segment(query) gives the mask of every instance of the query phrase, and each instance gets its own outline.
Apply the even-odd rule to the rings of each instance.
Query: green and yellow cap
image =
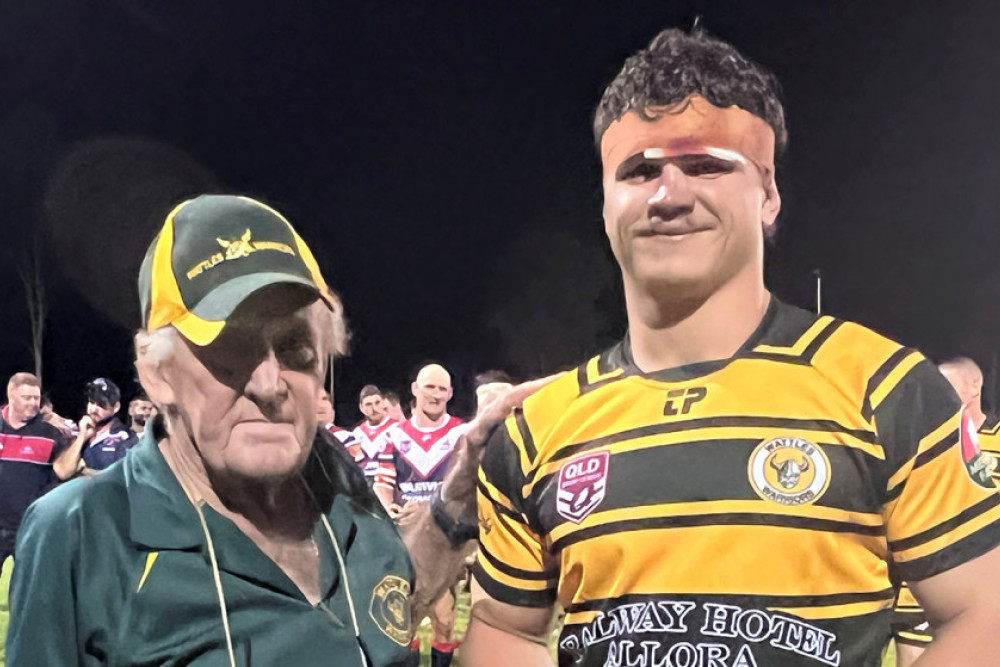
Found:
[[[328,287],[310,250],[285,217],[271,207],[248,197],[227,195],[203,195],[182,203],[171,211],[147,252],[140,269],[138,286],[145,328],[152,331],[171,325],[195,345],[204,346],[214,341],[224,328],[227,319],[246,298],[263,287],[283,283],[299,284],[313,289],[331,309],[338,300]]]

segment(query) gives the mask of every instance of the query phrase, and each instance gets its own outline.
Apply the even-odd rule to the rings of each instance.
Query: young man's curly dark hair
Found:
[[[779,84],[772,74],[741,54],[730,44],[709,36],[697,27],[691,34],[675,29],[664,30],[653,39],[649,46],[626,60],[622,69],[605,91],[596,111],[594,123],[594,137],[599,149],[603,134],[612,123],[631,110],[652,120],[645,110],[651,106],[668,106],[679,102],[693,94],[699,94],[717,107],[724,108],[735,105],[761,118],[774,130],[776,155],[780,155],[787,144],[787,133],[783,108],[779,99]]]

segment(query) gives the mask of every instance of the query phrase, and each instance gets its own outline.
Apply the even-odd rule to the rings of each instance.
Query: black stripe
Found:
[[[1000,520],[997,520],[960,540],[938,551],[912,561],[895,563],[895,567],[901,579],[908,581],[920,581],[965,563],[997,547],[1000,542]]]
[[[866,420],[870,420],[873,415],[873,409],[870,402],[870,396],[894,369],[908,356],[915,351],[911,348],[902,347],[890,356],[873,374],[867,384],[863,402],[862,415]]]
[[[885,503],[889,503],[899,497],[905,488],[908,478],[902,481],[895,487],[887,492],[885,498]]]
[[[859,593],[842,593],[822,595],[731,595],[714,594],[710,595],[668,595],[672,599],[696,599],[700,601],[711,602],[716,600],[746,608],[789,607],[793,608],[810,607],[823,607],[865,602],[885,601],[895,599],[895,589],[888,588],[880,591]],[[584,601],[570,605],[566,610],[567,613],[594,611],[606,612],[625,605],[661,600],[666,596],[662,594],[627,594],[618,597]]]
[[[477,487],[479,491],[484,497],[490,501],[496,512],[503,514],[523,524],[525,519],[517,512],[510,509],[493,497],[488,488],[484,485],[482,481],[477,479]]]
[[[933,446],[917,456],[914,465],[915,470],[929,463],[938,456],[942,454],[958,442],[959,433],[957,428]]]
[[[525,452],[530,463],[533,465],[537,457],[537,450],[531,433],[523,413],[522,409],[516,409],[514,413],[516,425],[523,441]]]
[[[810,363],[823,344],[837,331],[843,323],[843,321],[835,319],[824,328],[805,349],[802,355],[803,360]]]
[[[996,494],[991,495],[948,520],[910,537],[889,542],[890,549],[894,551],[903,551],[918,546],[947,533],[990,510],[1000,504],[1000,495]]]
[[[472,573],[476,580],[489,595],[496,600],[517,606],[540,607],[550,607],[556,602],[556,592],[555,588],[538,591],[531,591],[512,588],[495,580],[487,574],[479,563],[475,563],[472,568]]]
[[[606,436],[564,447],[554,454],[550,460],[556,461],[568,458],[582,451],[647,436],[712,428],[735,427],[763,427],[845,433],[865,442],[873,444],[877,442],[875,434],[867,430],[850,429],[832,420],[800,419],[791,418],[731,416],[729,417],[712,417],[648,425],[613,433]]]
[[[983,423],[979,430],[979,434],[992,435],[996,435],[1000,429],[1000,415],[996,415],[992,416],[988,416],[986,420]]]
[[[877,536],[885,534],[884,525],[868,526],[849,522],[803,517],[763,514],[734,513],[679,516],[655,517],[622,520],[575,531],[555,541],[550,550],[554,553],[570,545],[609,534],[642,530],[654,530],[717,525],[722,526],[740,525],[751,526],[768,526],[837,533],[851,533],[870,536]]]
[[[750,351],[745,354],[740,355],[739,358],[744,359],[757,360],[801,366],[806,366],[811,365],[809,361],[799,356],[794,356],[785,354],[754,351]]]
[[[479,548],[481,555],[485,557],[490,563],[494,567],[501,572],[509,576],[520,579],[535,581],[552,581],[554,586],[558,576],[558,570],[554,569],[546,570],[541,572],[525,570],[511,566],[501,561],[491,554],[481,542]]]

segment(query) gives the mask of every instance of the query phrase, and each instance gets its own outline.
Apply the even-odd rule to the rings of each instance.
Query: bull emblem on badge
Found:
[[[810,460],[807,456],[803,456],[801,462],[796,462],[793,457],[787,459],[778,466],[773,459],[769,461],[769,466],[777,472],[778,481],[781,486],[786,489],[791,489],[798,485],[800,479],[802,474],[810,470],[811,466]]]

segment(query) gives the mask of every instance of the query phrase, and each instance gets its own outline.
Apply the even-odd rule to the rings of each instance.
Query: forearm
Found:
[[[60,481],[66,481],[75,475],[79,467],[81,458],[82,449],[87,441],[87,437],[82,433],[59,455],[53,463],[53,471]]]
[[[375,493],[385,510],[388,511],[393,502],[393,491],[391,488],[381,484],[376,483],[373,488]]]
[[[983,639],[992,635],[1000,625],[1000,613],[996,610],[968,609],[950,620],[936,629],[934,640],[915,663],[913,667],[950,667],[958,664],[964,667],[995,667],[998,663],[995,645]]]
[[[506,632],[490,625],[474,615],[463,640],[460,656],[463,663],[485,667],[547,667],[555,665],[547,648],[541,638],[536,639]]]

